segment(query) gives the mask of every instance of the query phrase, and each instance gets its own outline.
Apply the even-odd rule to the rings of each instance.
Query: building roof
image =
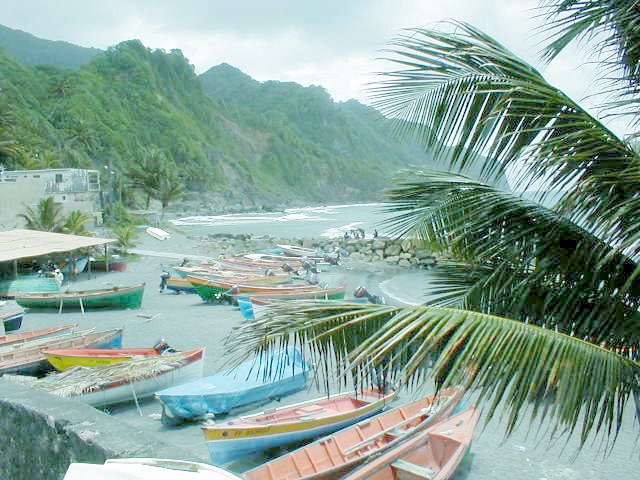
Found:
[[[14,230],[0,232],[0,262],[5,262],[25,258],[36,257],[58,252],[67,252],[82,248],[107,244],[117,241],[114,239],[109,239],[65,234],[23,229],[16,229]]]

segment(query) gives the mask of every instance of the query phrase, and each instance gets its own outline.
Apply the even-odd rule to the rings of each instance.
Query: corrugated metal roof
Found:
[[[108,244],[117,241],[114,239],[109,239],[93,237],[72,235],[57,233],[23,229],[16,229],[14,230],[0,232],[0,262],[5,262],[20,259],[40,256],[58,252],[66,252],[86,247]]]

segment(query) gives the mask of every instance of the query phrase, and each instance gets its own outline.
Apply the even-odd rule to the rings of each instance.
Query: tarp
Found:
[[[229,412],[243,406],[262,403],[294,393],[305,388],[310,368],[304,361],[299,350],[291,346],[281,350],[274,351],[271,355],[258,356],[235,367],[204,378],[156,392],[156,397],[167,407],[169,416],[179,420],[191,420],[203,418],[209,414],[215,415]]]
[[[82,248],[107,244],[117,241],[114,239],[91,237],[23,229],[17,229],[13,230],[0,232],[0,262],[6,262],[26,258],[37,257],[54,253],[71,251]]]

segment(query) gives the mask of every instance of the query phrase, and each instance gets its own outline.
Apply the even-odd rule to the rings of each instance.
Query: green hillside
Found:
[[[86,48],[62,41],[52,41],[39,38],[29,33],[13,29],[0,25],[0,46],[8,53],[22,63],[28,65],[49,64],[71,69],[76,69],[92,60],[101,50],[93,48]]]

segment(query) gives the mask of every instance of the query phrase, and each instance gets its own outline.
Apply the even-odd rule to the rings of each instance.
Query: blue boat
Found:
[[[305,388],[310,368],[303,359],[300,351],[292,346],[266,355],[258,356],[233,368],[222,371],[210,376],[156,392],[155,396],[163,405],[163,419],[177,421],[197,420],[212,415],[226,414],[240,407],[259,404],[297,392]]]
[[[254,314],[252,302],[250,298],[238,296],[236,299],[238,306],[243,317],[247,320],[254,320]]]
[[[16,304],[9,304],[3,301],[0,301],[0,319],[3,323],[4,332],[6,333],[15,331],[20,329],[25,312],[25,309]]]

